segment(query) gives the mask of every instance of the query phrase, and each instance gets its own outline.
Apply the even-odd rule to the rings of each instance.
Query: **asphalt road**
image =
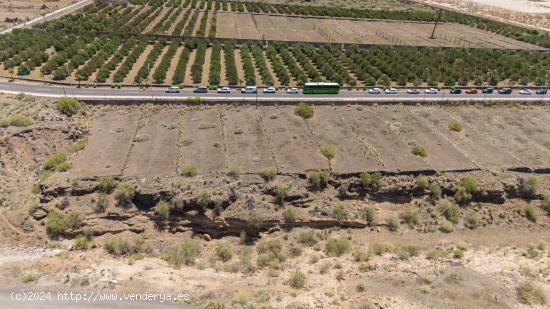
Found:
[[[405,90],[401,90],[398,94],[389,95],[384,93],[377,95],[369,94],[365,91],[350,90],[342,89],[338,95],[319,95],[289,94],[283,91],[272,94],[264,94],[259,91],[257,95],[251,94],[241,94],[238,89],[233,89],[230,94],[219,94],[214,91],[204,94],[194,94],[191,88],[182,89],[180,93],[166,93],[164,88],[151,88],[147,89],[131,88],[114,89],[108,88],[87,88],[65,87],[42,84],[36,84],[9,82],[0,82],[0,92],[10,94],[23,94],[56,98],[65,96],[74,97],[78,99],[118,101],[149,100],[183,101],[193,98],[200,97],[206,101],[217,102],[230,101],[257,102],[345,102],[350,103],[373,102],[449,102],[453,101],[500,102],[550,102],[550,96],[533,94],[529,95],[520,95],[517,91],[509,95],[501,95],[497,93],[489,94],[462,94],[456,95],[450,94],[448,90],[443,90],[438,94],[426,94],[422,93],[417,95],[407,94]]]

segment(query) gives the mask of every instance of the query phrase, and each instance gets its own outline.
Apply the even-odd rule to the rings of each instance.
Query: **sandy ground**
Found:
[[[70,0],[39,1],[41,0],[5,0],[0,3],[0,29],[13,24],[5,22],[7,18],[12,19],[18,18],[24,21],[32,19],[71,4],[74,2]]]

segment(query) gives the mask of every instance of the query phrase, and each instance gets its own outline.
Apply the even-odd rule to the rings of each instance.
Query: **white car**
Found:
[[[172,86],[168,88],[164,91],[167,93],[180,93],[180,88],[176,86]]]
[[[257,87],[255,86],[246,86],[246,87],[241,89],[241,93],[246,94],[256,94],[257,92]]]
[[[372,89],[368,89],[368,93],[371,94],[379,94],[381,93],[381,89],[379,88],[370,88]]]
[[[229,94],[231,91],[229,87],[221,87],[217,89],[217,93],[225,93]]]
[[[523,89],[519,91],[519,94],[524,95],[531,95],[532,93],[533,92],[529,89]]]
[[[273,87],[267,87],[269,88],[264,88],[263,91],[263,93],[270,94],[276,93],[276,89]]]
[[[384,90],[385,94],[397,94],[398,92],[396,88],[388,88]]]
[[[299,90],[297,88],[293,87],[291,88],[289,88],[285,91],[289,94],[298,94],[299,92]]]
[[[438,89],[434,88],[429,88],[424,91],[426,95],[427,94],[438,94]]]

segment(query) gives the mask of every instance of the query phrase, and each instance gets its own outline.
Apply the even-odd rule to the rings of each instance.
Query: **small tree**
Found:
[[[456,224],[459,220],[460,216],[460,208],[455,204],[448,201],[445,201],[442,205],[442,213],[445,218],[449,221]]]
[[[116,187],[115,192],[115,198],[117,201],[117,205],[123,207],[128,207],[135,195],[135,187],[132,183],[125,181],[123,182],[119,182]]]
[[[211,202],[211,196],[209,192],[207,191],[201,191],[198,196],[197,199],[197,205],[205,212]]]
[[[348,219],[349,215],[348,212],[342,204],[337,204],[332,207],[332,209],[331,216],[335,219],[340,222]]]
[[[313,170],[308,173],[307,177],[311,187],[314,190],[320,190],[327,186],[330,177],[328,173],[329,172],[323,171]]]
[[[193,165],[189,165],[191,166],[186,166],[181,168],[181,172],[180,170],[181,175],[188,177],[194,177],[198,174],[197,167]]]
[[[164,221],[168,219],[170,214],[170,207],[168,203],[163,200],[161,200],[155,205],[154,210],[154,212],[160,219]]]
[[[417,144],[413,145],[411,150],[412,154],[413,154],[417,156],[423,157],[427,157],[428,155],[427,151],[421,146]]]
[[[116,188],[117,184],[113,177],[101,177],[98,186],[98,191],[102,193],[108,194],[112,193],[115,188]]]
[[[320,149],[321,153],[329,160],[332,160],[335,156],[336,154],[336,150],[334,148],[334,147],[327,145],[323,145]]]
[[[459,132],[463,130],[463,126],[462,122],[461,122],[457,120],[451,120],[449,123],[449,129],[456,132]]]
[[[63,97],[58,100],[56,105],[59,111],[69,116],[72,116],[76,114],[80,111],[81,107],[81,103],[77,100],[73,98],[69,97]]]
[[[309,105],[305,103],[300,103],[295,107],[294,112],[295,114],[305,119],[308,119],[313,117],[314,113],[313,108]]]
[[[297,271],[293,273],[289,281],[290,286],[296,289],[301,289],[305,287],[306,281],[306,275],[300,271]]]
[[[376,220],[376,212],[375,208],[371,206],[367,206],[362,212],[364,220],[366,221],[369,226],[373,226],[375,224]]]
[[[265,168],[267,169],[263,169],[260,174],[264,180],[269,182],[270,181],[274,180],[277,173],[277,171],[273,168]]]
[[[381,182],[382,176],[381,174],[377,172],[373,173],[364,172],[359,175],[359,184],[363,190],[363,191],[368,192],[374,192],[379,190],[381,186]]]
[[[233,249],[230,243],[226,242],[219,244],[216,248],[216,255],[218,259],[224,262],[230,261],[233,255]]]

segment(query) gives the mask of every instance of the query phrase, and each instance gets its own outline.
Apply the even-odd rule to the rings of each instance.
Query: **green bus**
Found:
[[[305,83],[304,86],[303,93],[306,94],[338,94],[339,92],[340,86],[338,83],[322,82],[315,82],[311,83]]]

